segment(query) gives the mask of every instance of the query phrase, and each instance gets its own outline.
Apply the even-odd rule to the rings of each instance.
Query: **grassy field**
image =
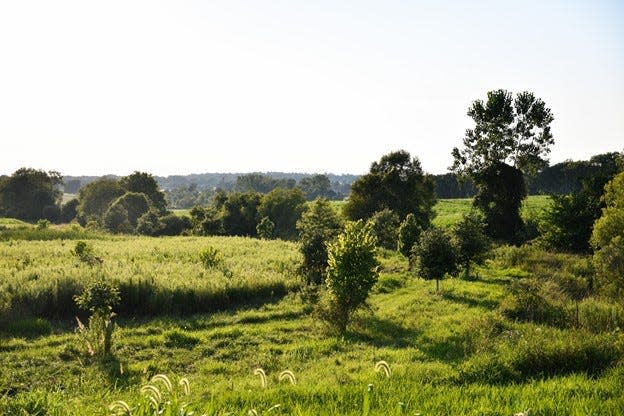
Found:
[[[331,334],[314,313],[296,271],[301,259],[295,243],[231,237],[173,237],[157,238],[107,235],[54,227],[44,230],[11,220],[0,220],[0,310],[0,414],[31,415],[109,415],[108,404],[124,399],[131,407],[144,400],[141,388],[156,374],[165,373],[174,381],[174,395],[164,392],[164,400],[183,400],[195,414],[220,415],[280,414],[285,415],[511,415],[529,410],[531,415],[624,415],[624,333],[624,307],[607,299],[592,296],[577,303],[566,296],[563,284],[588,272],[587,258],[542,252],[534,247],[499,247],[472,280],[445,279],[438,294],[434,282],[419,279],[409,271],[407,260],[395,252],[380,250],[381,274],[366,311],[360,312],[344,337]],[[73,297],[86,282],[105,277],[120,286],[121,300],[112,356],[103,361],[90,357],[72,316],[86,317],[74,307]],[[449,226],[470,208],[470,200],[441,201],[436,208],[440,225]],[[85,235],[99,261],[89,266],[72,254],[77,238],[70,233]],[[199,252],[213,246],[223,255],[223,262],[209,269],[200,263]],[[541,289],[525,298],[514,297],[512,288],[519,282],[533,282]],[[528,306],[528,311],[547,311],[558,319],[525,319],[518,313]],[[530,216],[549,202],[544,198],[532,198],[523,213]],[[386,360],[391,370],[390,378],[375,370],[376,362]],[[184,376],[190,383],[190,396],[183,396],[177,382]],[[277,376],[286,369],[296,376],[295,386]],[[265,388],[253,371],[262,367],[268,376]],[[547,291],[552,297],[538,298]]]

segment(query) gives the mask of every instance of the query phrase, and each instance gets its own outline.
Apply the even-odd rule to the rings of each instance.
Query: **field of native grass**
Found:
[[[580,298],[568,290],[571,280],[588,276],[591,268],[587,257],[543,252],[538,247],[497,247],[484,265],[477,268],[469,280],[451,278],[443,280],[437,293],[434,282],[422,280],[409,270],[408,261],[395,251],[380,250],[381,275],[365,310],[360,311],[344,335],[336,335],[316,316],[309,292],[296,272],[301,260],[296,243],[231,237],[160,237],[115,236],[69,227],[42,229],[1,219],[0,262],[0,414],[31,415],[83,415],[144,414],[157,401],[161,414],[230,415],[439,415],[444,414],[485,415],[524,414],[624,415],[624,310],[622,303],[594,294]],[[84,312],[77,309],[73,297],[93,279],[107,279],[121,288],[111,355],[100,360],[89,355],[74,316],[86,322]],[[76,255],[76,242],[87,241],[94,261],[86,262]],[[200,254],[210,247],[220,253],[219,261],[207,268]],[[454,214],[452,207],[437,207],[437,221]],[[159,374],[168,376],[169,387]]]

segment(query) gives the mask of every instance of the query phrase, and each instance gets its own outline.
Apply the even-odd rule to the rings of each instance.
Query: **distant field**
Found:
[[[433,224],[440,227],[447,228],[452,226],[461,220],[462,216],[469,212],[472,207],[472,198],[464,199],[440,199],[434,208],[436,215],[433,221]],[[548,195],[533,195],[526,198],[521,211],[522,215],[525,219],[539,217],[544,210],[548,208],[552,200]]]

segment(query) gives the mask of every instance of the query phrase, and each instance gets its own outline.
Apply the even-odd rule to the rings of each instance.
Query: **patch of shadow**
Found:
[[[373,315],[359,318],[355,320],[352,326],[352,330],[348,331],[345,337],[353,341],[362,342],[379,347],[406,347],[414,345],[416,339],[420,332],[410,328],[405,327],[393,320],[385,319]]]
[[[477,299],[463,295],[458,294],[453,292],[442,292],[442,297],[448,300],[464,304],[468,306],[486,308],[484,309],[492,310],[498,307],[499,303],[495,301],[487,299]]]
[[[289,320],[294,320],[300,318],[305,315],[304,311],[295,311],[281,312],[261,312],[242,317],[235,322],[244,324],[251,323],[263,323],[276,320],[284,321]]]

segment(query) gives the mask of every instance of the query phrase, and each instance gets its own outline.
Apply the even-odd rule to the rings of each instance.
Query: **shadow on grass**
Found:
[[[127,387],[133,384],[131,380],[131,375],[126,365],[124,365],[114,354],[110,354],[96,361],[99,369],[103,374],[110,385],[117,387]]]
[[[445,299],[451,301],[461,303],[471,307],[479,307],[487,309],[492,310],[498,307],[499,303],[495,301],[487,299],[477,299],[463,295],[458,294],[453,292],[443,292],[441,296]]]
[[[492,285],[505,286],[509,284],[510,282],[510,278],[503,278],[485,277],[478,275],[480,276],[471,276],[470,279],[466,279],[466,281],[471,282],[475,282],[487,284]]]
[[[353,329],[347,332],[346,338],[353,341],[362,342],[379,347],[405,347],[412,346],[420,332],[411,328],[407,328],[394,321],[388,319],[384,319],[373,315],[367,315],[354,320],[352,327]]]

